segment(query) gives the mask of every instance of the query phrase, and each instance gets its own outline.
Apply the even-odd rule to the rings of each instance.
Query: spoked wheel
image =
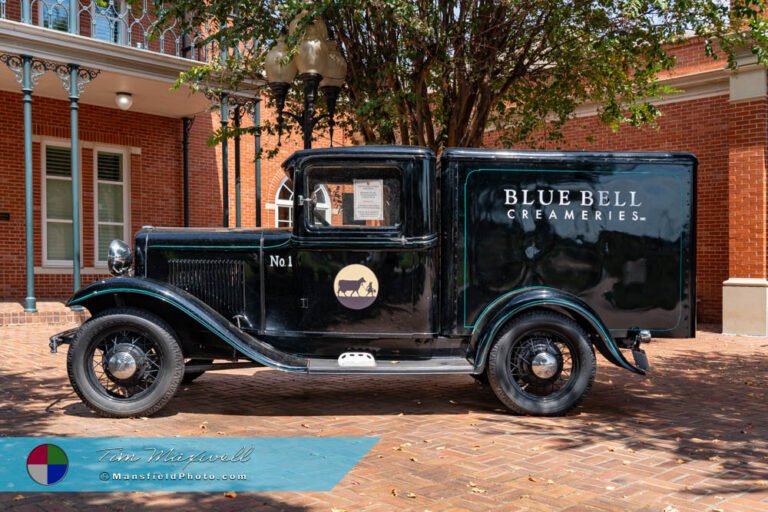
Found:
[[[91,362],[92,370],[89,375],[95,386],[100,385],[104,391],[112,397],[121,398],[136,398],[150,390],[157,380],[157,376],[163,365],[157,344],[142,332],[117,327],[107,332],[103,333],[97,343],[91,343],[90,352],[87,356]]]
[[[539,311],[522,316],[509,325],[497,338],[489,354],[488,375],[491,387],[500,400],[508,407],[517,413],[550,416],[563,414],[578,404],[590,388],[594,380],[596,368],[595,358],[586,333],[576,322],[560,314],[544,311]]]
[[[159,318],[147,312],[136,309],[115,309],[106,312],[86,322],[80,329],[68,352],[68,372],[71,384],[84,403],[99,414],[109,417],[123,417],[149,415],[163,407],[176,391],[183,376],[184,362],[181,350],[171,328]]]

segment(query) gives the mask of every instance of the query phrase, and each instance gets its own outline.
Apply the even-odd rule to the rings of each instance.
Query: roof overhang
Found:
[[[84,89],[81,98],[82,103],[115,108],[115,93],[126,92],[133,94],[133,111],[175,118],[188,117],[207,111],[210,107],[210,102],[205,95],[186,86],[170,90],[181,73],[201,64],[196,61],[143,49],[120,45],[88,37],[7,20],[0,20],[0,53],[27,55],[61,64],[75,64],[100,71],[98,77]],[[36,96],[67,100],[67,94],[55,74],[49,72],[42,76],[34,91]],[[0,65],[0,89],[20,93],[20,87],[13,73],[5,66]]]

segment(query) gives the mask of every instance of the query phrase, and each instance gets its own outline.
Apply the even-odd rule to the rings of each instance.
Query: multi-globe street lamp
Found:
[[[267,53],[265,65],[268,84],[273,94],[277,110],[278,131],[282,130],[284,115],[291,117],[300,125],[303,135],[304,149],[311,148],[313,130],[318,121],[327,117],[332,146],[335,110],[337,100],[346,75],[347,65],[338,48],[336,41],[329,38],[327,27],[321,19],[313,19],[307,26],[299,41],[296,54],[289,59],[289,49],[284,36],[280,37],[273,48]],[[285,99],[297,75],[303,83],[303,111],[299,114],[285,110]],[[325,99],[327,114],[315,116],[315,108],[319,89]],[[303,15],[300,15],[289,24],[289,34],[294,34]]]

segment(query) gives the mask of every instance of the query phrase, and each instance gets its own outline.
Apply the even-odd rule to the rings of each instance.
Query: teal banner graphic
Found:
[[[209,492],[244,491],[262,492],[273,491],[330,491],[379,440],[375,437],[314,438],[294,437],[253,438],[126,438],[121,437],[63,438],[9,437],[0,439],[0,492],[114,492],[118,491]]]

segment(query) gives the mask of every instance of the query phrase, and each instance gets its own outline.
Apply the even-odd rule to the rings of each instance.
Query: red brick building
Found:
[[[73,251],[72,146],[77,146],[79,178],[80,282],[84,284],[106,274],[105,249],[110,238],[126,238],[143,225],[222,226],[225,195],[229,205],[229,226],[235,227],[239,209],[242,227],[256,226],[256,165],[260,165],[262,226],[288,227],[292,195],[279,164],[302,143],[297,136],[284,140],[279,157],[255,162],[255,138],[249,135],[240,141],[240,205],[238,209],[234,141],[228,142],[227,190],[223,190],[222,147],[207,145],[208,136],[221,124],[218,111],[207,97],[186,89],[169,90],[180,72],[207,58],[209,49],[195,46],[195,39],[168,30],[161,41],[145,37],[152,20],[136,5],[131,12],[122,1],[113,8],[82,0],[0,0],[0,77],[0,143],[4,153],[0,161],[0,300],[31,304],[28,298],[25,192],[30,188],[34,298],[62,299],[74,289]],[[663,113],[657,128],[624,128],[616,133],[598,123],[593,106],[583,105],[566,127],[564,141],[547,146],[566,149],[690,151],[698,156],[698,293],[700,322],[722,323],[726,332],[768,335],[768,251],[766,179],[766,145],[768,141],[768,108],[765,70],[744,57],[737,72],[726,71],[724,61],[708,60],[699,41],[694,40],[676,49],[678,67],[662,79],[684,92],[657,101]],[[26,98],[31,98],[30,155],[31,181],[27,187],[23,82],[25,61],[30,65]],[[126,111],[117,107],[118,93],[129,93],[132,103]],[[77,106],[77,139],[72,141],[72,105]],[[74,93],[69,78],[74,68],[81,90]],[[189,148],[185,199],[184,147]],[[276,142],[265,134],[261,145],[270,149]],[[489,131],[486,144],[494,147],[497,134]],[[244,113],[243,124],[251,124],[253,111]],[[335,145],[349,143],[339,134]],[[321,135],[316,145],[329,145]],[[272,115],[262,108],[262,119]]]

